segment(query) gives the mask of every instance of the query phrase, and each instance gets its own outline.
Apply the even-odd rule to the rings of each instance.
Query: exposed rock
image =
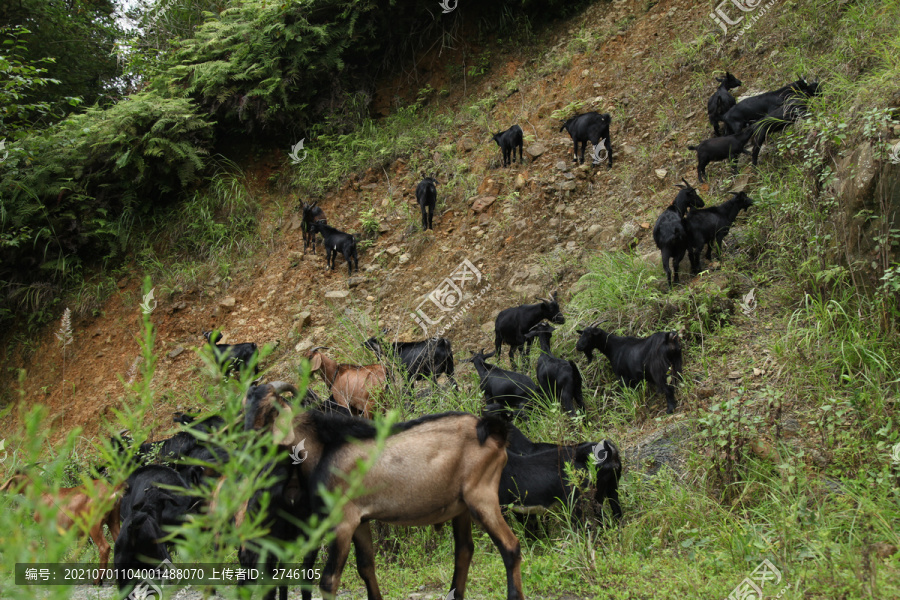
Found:
[[[410,257],[409,253],[405,253],[399,256],[399,264],[405,264],[410,261]]]
[[[621,448],[622,456],[629,469],[651,476],[656,475],[663,465],[670,467],[678,474],[682,474],[685,469],[685,463],[684,448],[688,447],[684,443],[692,434],[690,426],[685,423],[675,423],[655,432],[639,440],[635,446]]]
[[[556,169],[563,171],[567,171],[568,169],[568,163],[565,161],[559,160],[556,164]]]
[[[668,173],[666,169],[657,169],[656,168],[655,173],[658,179],[662,180],[666,178],[667,174]]]
[[[628,145],[627,144],[623,146],[623,150],[625,154],[630,155],[635,153],[636,149],[634,146]]]
[[[401,253],[401,249],[398,246],[394,245],[386,249],[386,253],[392,256],[395,256]]]
[[[477,194],[483,196],[499,196],[502,188],[500,183],[491,178],[485,178],[477,189]]]
[[[219,305],[226,308],[233,308],[236,304],[236,300],[233,296],[229,296],[219,301]]]
[[[477,214],[481,213],[491,206],[496,200],[496,196],[475,196],[471,201],[471,209]]]
[[[518,174],[516,178],[514,186],[516,190],[521,190],[526,184],[527,183],[525,178],[522,174]]]
[[[525,148],[525,152],[533,159],[538,157],[545,153],[548,149],[544,144],[538,143],[534,143]]]
[[[482,325],[480,329],[483,333],[490,334],[494,332],[495,330],[495,324],[493,321],[489,321]]]
[[[185,351],[184,347],[179,346],[170,352],[169,352],[167,356],[171,359],[175,359],[177,357]]]
[[[360,285],[366,282],[366,278],[361,276],[355,276],[349,278],[348,283],[348,287],[351,289],[355,288]]]
[[[326,292],[325,297],[327,299],[342,299],[347,298],[351,293],[347,290],[335,290]]]
[[[297,321],[298,327],[308,327],[311,323],[311,313],[308,311],[304,311],[296,315],[296,319]]]
[[[313,345],[314,343],[311,339],[306,339],[299,342],[295,347],[295,352],[303,352],[314,346]]]
[[[570,191],[576,189],[576,182],[572,180],[568,180],[559,183],[558,188],[563,191]]]

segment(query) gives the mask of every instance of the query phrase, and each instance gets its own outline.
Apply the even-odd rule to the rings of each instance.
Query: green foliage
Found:
[[[51,59],[40,66],[46,69],[46,76],[57,81],[59,85],[34,87],[25,91],[17,101],[29,104],[46,104],[53,109],[43,114],[43,123],[48,124],[72,110],[79,103],[72,100],[78,97],[87,107],[96,103],[109,104],[111,94],[118,95],[114,88],[122,82],[115,80],[120,74],[115,48],[116,40],[122,36],[122,31],[115,18],[116,0],[72,0],[58,1],[36,0],[17,0],[0,3],[0,26],[27,27],[31,34],[21,40],[25,46],[17,49],[25,63],[35,65],[46,59]]]
[[[51,102],[33,100],[37,89],[54,84],[59,84],[59,80],[48,77],[46,65],[51,65],[54,59],[46,58],[30,61],[26,57],[26,41],[31,32],[23,26],[16,27],[0,27],[0,92],[0,139],[26,134],[34,125],[35,121],[52,115]]]
[[[205,167],[212,124],[197,115],[188,100],[163,98],[150,91],[135,95],[109,109],[92,108],[42,132],[25,136],[9,148],[9,156],[0,166],[0,221],[4,233],[0,239],[0,281],[4,281],[5,293],[0,302],[5,317],[16,311],[42,309],[47,295],[79,279],[84,264],[96,264],[122,255],[135,225],[154,211],[155,204],[166,204],[179,197],[185,189],[197,183]]]

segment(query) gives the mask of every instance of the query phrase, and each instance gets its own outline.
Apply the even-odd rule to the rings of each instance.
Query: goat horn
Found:
[[[275,381],[268,384],[273,388],[276,393],[281,394],[289,390],[295,397],[299,395],[299,392],[296,386],[288,382],[280,381]]]
[[[310,349],[308,352],[310,355],[315,352],[319,350],[324,350],[331,349],[328,347],[322,346],[318,346]]]

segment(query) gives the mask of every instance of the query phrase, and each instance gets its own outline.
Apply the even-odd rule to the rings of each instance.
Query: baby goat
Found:
[[[501,150],[502,154],[502,163],[504,167],[509,166],[515,161],[515,151],[518,147],[519,155],[519,164],[523,163],[522,150],[523,152],[523,131],[518,125],[514,125],[507,130],[493,135],[493,140],[497,143]]]
[[[691,263],[692,272],[699,273],[700,269],[700,257],[705,244],[707,248],[706,257],[710,261],[713,244],[717,249],[717,254],[721,255],[721,242],[728,233],[740,210],[749,208],[753,204],[753,200],[744,192],[740,192],[729,192],[734,196],[720,205],[707,208],[692,210],[685,219],[685,225],[691,239],[688,251]]]
[[[555,328],[542,321],[526,334],[526,338],[532,339],[536,337],[539,341],[542,353],[537,364],[537,384],[544,395],[558,400],[564,410],[575,418],[577,409],[584,410],[585,406],[583,398],[581,373],[574,361],[569,361],[553,356],[551,352],[550,339]]]
[[[660,215],[653,229],[653,240],[661,252],[663,267],[666,274],[669,287],[672,288],[673,280],[669,265],[670,258],[674,264],[674,282],[679,283],[679,265],[690,244],[690,236],[685,229],[684,218],[689,208],[694,209],[705,206],[695,189],[686,180],[682,179],[683,183],[677,185],[680,189],[673,203]]]
[[[731,161],[733,174],[736,175],[738,170],[738,159],[741,153],[748,153],[743,149],[753,134],[753,127],[748,127],[739,133],[720,137],[711,138],[703,141],[696,146],[688,146],[688,150],[695,150],[697,154],[698,164],[697,170],[699,183],[704,183],[706,179],[706,166],[711,162],[727,160]]]
[[[312,224],[313,231],[320,233],[323,237],[326,254],[326,265],[333,271],[335,268],[335,262],[339,251],[342,254],[348,265],[348,274],[352,275],[354,267],[359,272],[357,245],[355,236],[340,231],[326,224],[325,221],[317,221]]]

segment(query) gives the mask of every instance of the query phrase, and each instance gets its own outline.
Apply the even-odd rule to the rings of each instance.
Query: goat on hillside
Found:
[[[54,492],[41,492],[40,503],[55,513],[56,530],[64,532],[75,526],[86,532],[97,548],[99,555],[99,571],[94,583],[98,585],[102,583],[111,548],[104,535],[103,526],[106,525],[112,538],[116,539],[120,532],[120,504],[122,493],[122,486],[114,486],[100,479],[92,481],[90,485],[83,485],[67,488],[60,488]],[[19,473],[14,475],[0,487],[0,492],[18,493],[23,494],[34,483],[27,474]],[[39,523],[41,519],[41,509],[36,509],[34,515],[34,520]]]
[[[507,460],[505,448],[507,436],[506,423],[499,419],[462,413],[442,413],[395,425],[374,464],[365,474],[362,484],[367,493],[347,505],[337,526],[320,582],[323,597],[330,600],[336,596],[352,540],[356,547],[357,569],[366,586],[369,600],[382,599],[375,573],[370,521],[377,520],[390,524],[412,526],[437,524],[452,520],[455,545],[455,565],[451,586],[459,598],[464,598],[468,572],[474,547],[471,531],[473,518],[478,520],[497,546],[506,568],[507,578],[507,600],[523,600],[520,566],[521,555],[519,542],[502,517],[498,497],[500,477]],[[346,474],[357,468],[358,462],[375,455],[375,427],[363,420],[324,414],[310,410],[294,416],[291,409],[275,395],[264,394],[245,399],[245,429],[271,430],[276,443],[289,447],[303,441],[308,456],[299,467],[311,492],[323,486],[330,491],[346,487]]]
[[[510,345],[509,358],[512,366],[516,350],[520,350],[524,347],[523,355],[527,357],[533,340],[525,337],[526,333],[542,320],[547,320],[557,324],[565,324],[565,319],[559,307],[555,290],[548,299],[541,299],[540,303],[508,308],[501,311],[495,319],[495,354],[499,355],[503,343]]]
[[[437,201],[437,193],[436,186],[439,182],[433,177],[425,177],[418,185],[415,192],[418,205],[419,205],[421,213],[423,231],[430,229],[433,231],[433,218]]]
[[[313,249],[313,253],[317,254],[317,243],[316,232],[312,225],[320,221],[327,224],[327,219],[323,210],[317,205],[317,201],[310,204],[305,202],[302,205],[302,219],[301,224],[304,247],[303,253],[306,254],[307,248],[311,245]]]
[[[348,409],[355,415],[361,415],[365,418],[371,418],[374,401],[374,396],[385,388],[387,380],[387,373],[385,367],[380,364],[367,365],[363,366],[344,364],[340,364],[320,352],[328,347],[314,347],[307,352],[306,357],[310,362],[311,372],[320,372],[323,379],[327,384],[336,403]]]
[[[717,89],[708,101],[708,118],[714,129],[715,136],[720,136],[719,123],[726,112],[736,105],[736,100],[729,90],[741,86],[742,82],[726,71],[725,76],[715,78],[720,84]]]
[[[657,220],[652,233],[655,244],[660,249],[663,267],[666,274],[669,287],[673,286],[673,280],[669,265],[670,258],[674,268],[674,282],[679,283],[679,265],[690,245],[691,238],[685,228],[684,218],[689,209],[704,207],[704,203],[695,190],[686,180],[682,179],[683,185],[677,184],[680,189],[673,202],[660,216]]]
[[[454,378],[455,366],[451,343],[447,338],[437,337],[415,342],[401,342],[383,343],[375,336],[365,341],[363,345],[374,352],[379,359],[385,359],[385,350],[397,358],[404,368],[406,375],[414,381],[418,381],[426,378],[436,380],[441,374],[445,374],[454,387],[459,388]]]
[[[496,407],[489,412],[508,412],[513,415],[522,415],[526,404],[533,400],[536,392],[536,387],[533,381],[526,375],[504,369],[486,362],[487,358],[494,356],[495,352],[484,354],[484,348],[471,357],[460,362],[472,362],[480,378],[480,387],[487,405]]]
[[[216,362],[221,372],[228,374],[242,371],[252,365],[254,375],[258,375],[259,369],[258,361],[259,357],[258,348],[256,343],[222,344],[217,343],[223,337],[220,331],[214,330],[203,332],[203,336],[211,347]]]
[[[523,163],[522,151],[523,149],[523,130],[517,125],[513,125],[508,129],[493,135],[493,140],[497,143],[501,150],[502,154],[502,163],[504,167],[509,166],[515,161],[516,152],[515,151],[518,147],[519,155],[519,164]]]
[[[608,165],[611,169],[613,162],[613,154],[610,137],[610,129],[611,117],[609,113],[600,114],[596,112],[590,112],[573,117],[562,123],[559,131],[567,130],[573,140],[574,148],[574,162],[579,162],[578,144],[581,143],[580,163],[584,164],[584,156],[587,140],[596,148],[602,138],[608,157]]]
[[[739,133],[707,139],[701,142],[696,146],[688,146],[688,150],[696,150],[698,163],[697,170],[699,183],[704,183],[706,179],[706,167],[710,162],[714,162],[727,160],[731,162],[733,176],[738,173],[738,159],[742,153],[749,154],[744,148],[753,134],[753,127],[748,127]]]
[[[691,238],[688,252],[690,257],[692,271],[696,274],[700,272],[700,257],[705,244],[707,261],[711,260],[711,252],[714,245],[718,254],[721,254],[721,244],[737,217],[739,212],[752,206],[753,201],[744,191],[740,192],[730,192],[734,197],[719,205],[700,209],[693,210],[685,217],[685,226]]]
[[[765,117],[768,113],[782,104],[792,96],[812,96],[819,93],[819,82],[808,83],[801,75],[798,80],[776,90],[743,99],[725,113],[722,119],[729,133],[734,134],[743,130],[749,125]]]
[[[326,224],[326,222],[321,220],[312,223],[312,230],[319,233],[323,236],[324,244],[326,255],[326,266],[333,271],[335,267],[336,258],[339,252],[344,256],[348,266],[348,275],[352,275],[354,269],[359,272],[357,244],[355,236],[340,231]]]
[[[627,386],[634,387],[645,380],[656,386],[657,390],[667,398],[667,413],[672,414],[676,407],[673,382],[680,381],[682,376],[682,350],[677,332],[658,332],[646,338],[620,336],[609,333],[598,327],[587,327],[576,332],[581,336],[576,344],[576,351],[584,353],[589,363],[593,360],[593,350],[597,349],[609,359],[614,374]]]
[[[553,356],[551,352],[550,339],[555,328],[542,321],[526,334],[526,338],[538,338],[542,352],[537,364],[537,385],[544,395],[560,402],[562,408],[572,416],[576,416],[576,410],[585,408],[582,389],[582,379],[580,371],[574,361],[566,360]]]

